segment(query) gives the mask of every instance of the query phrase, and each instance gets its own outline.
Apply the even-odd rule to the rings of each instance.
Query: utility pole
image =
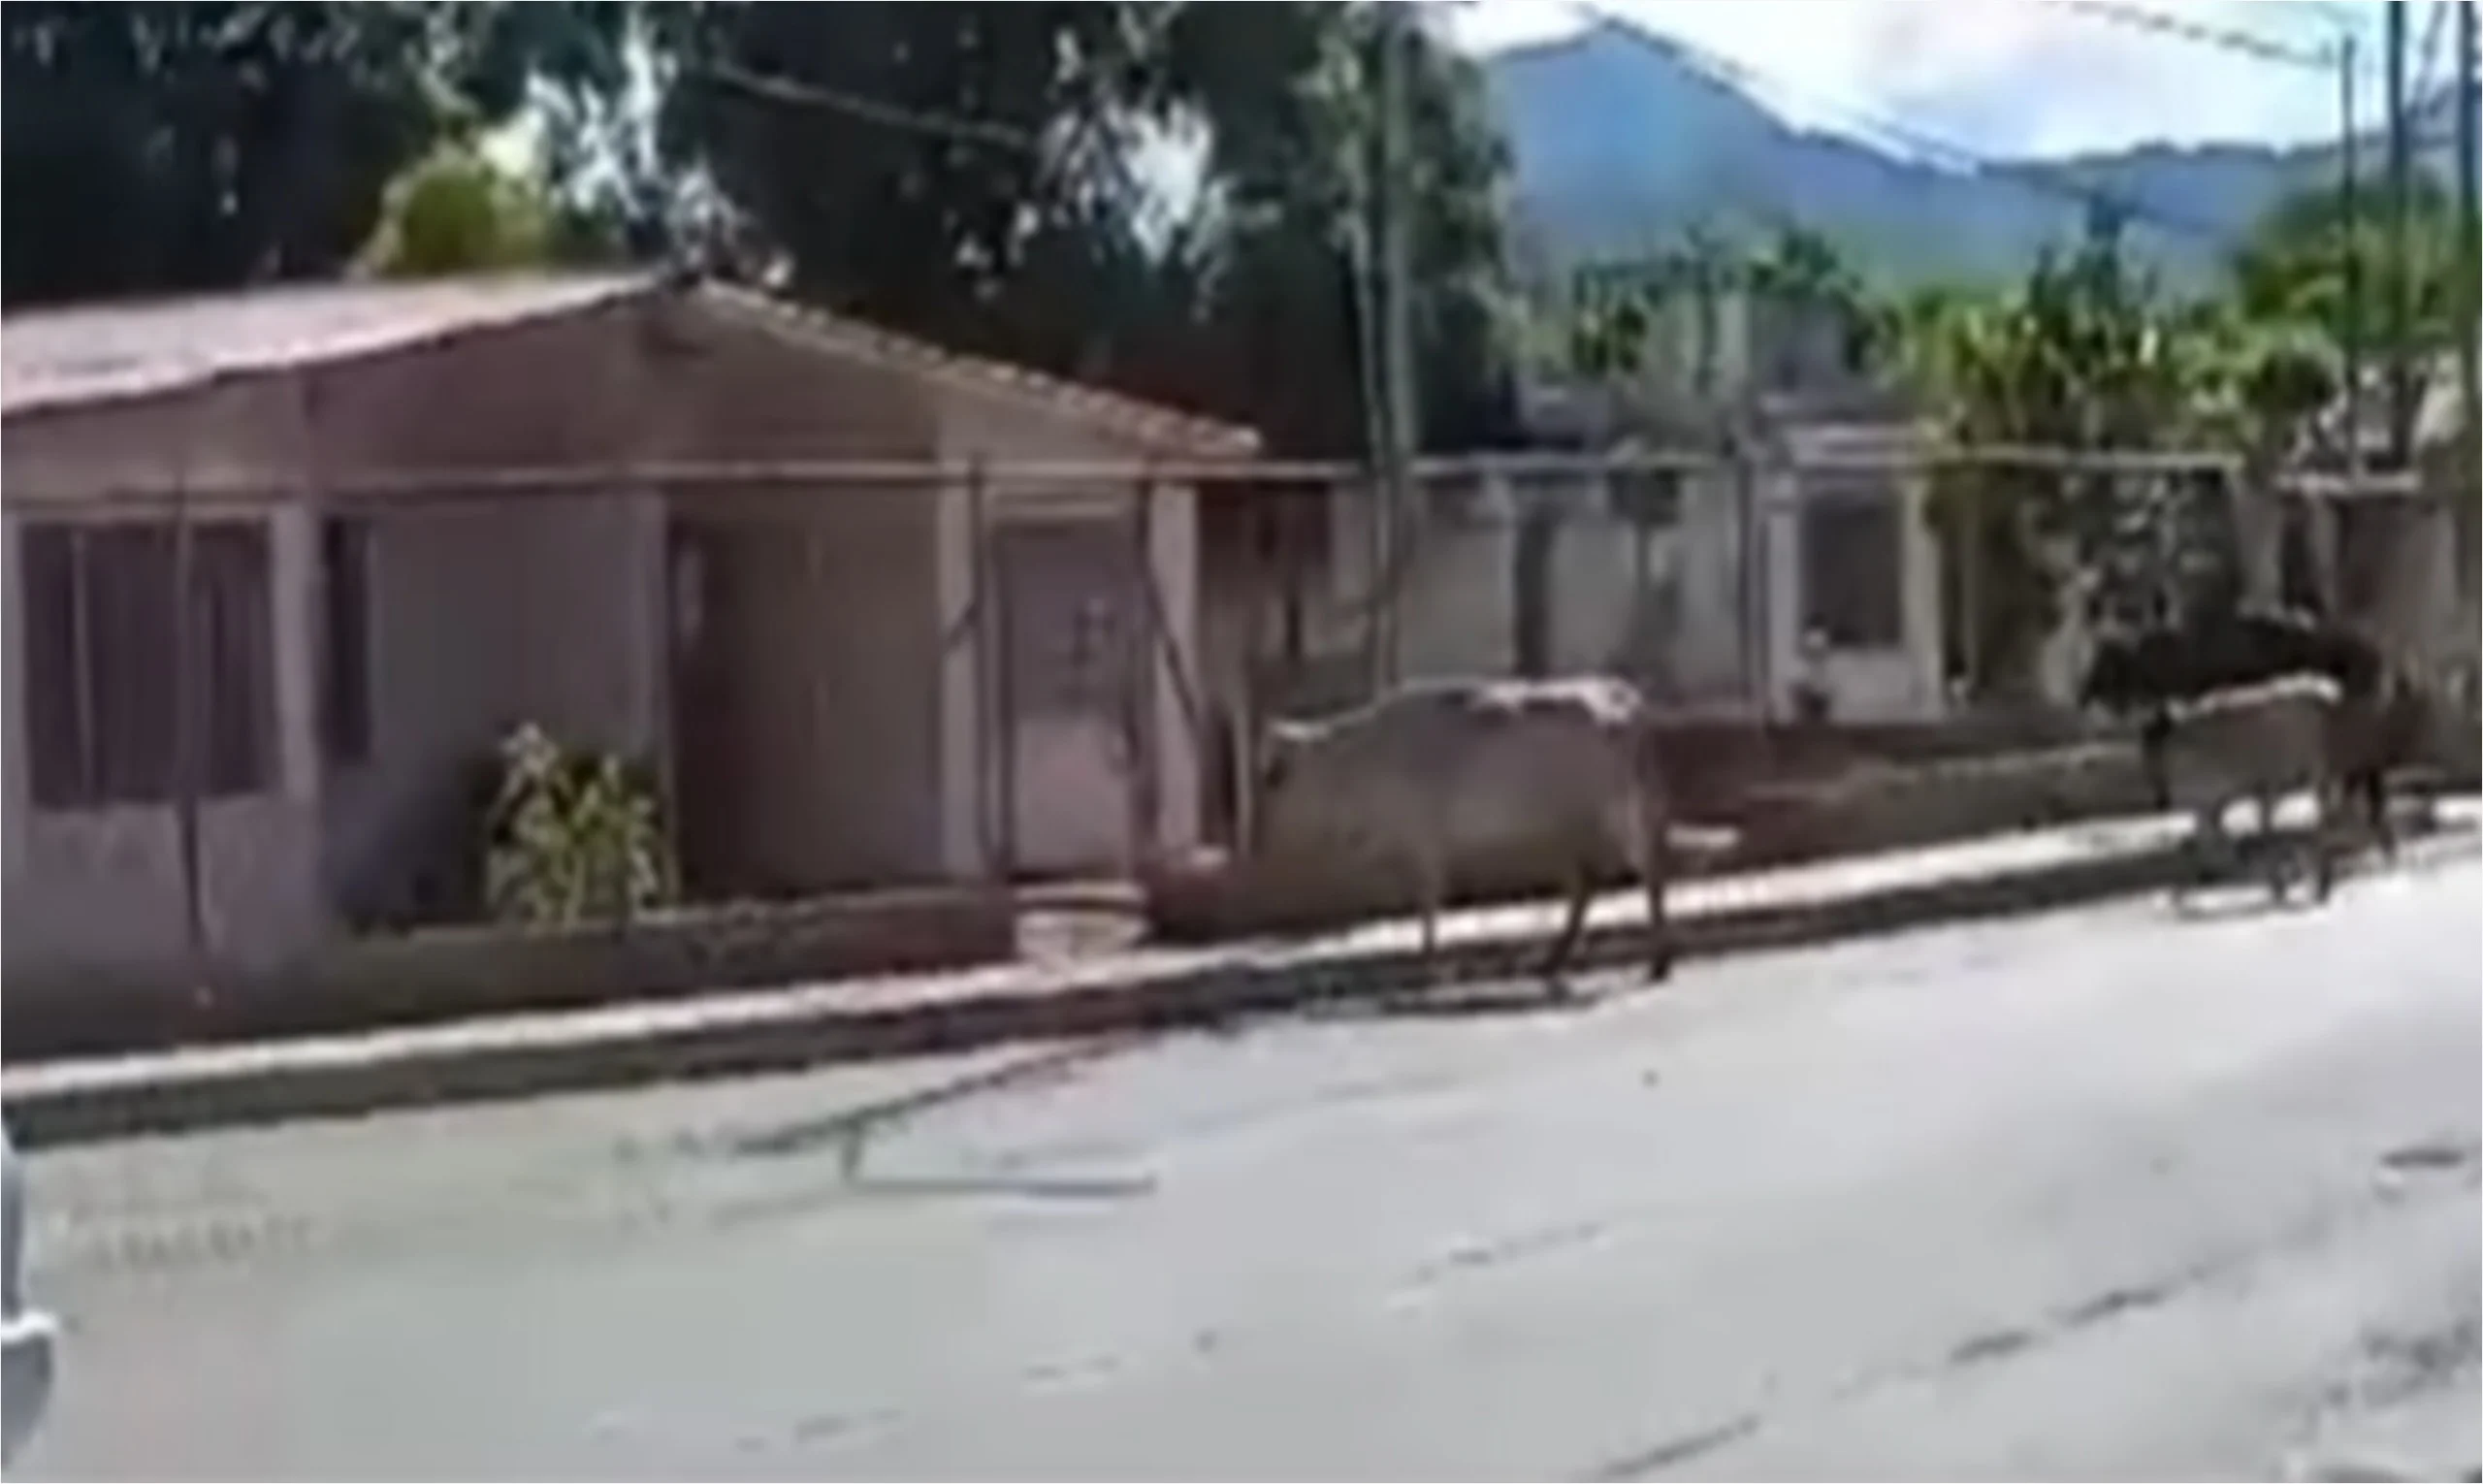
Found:
[[[2386,279],[2389,351],[2388,373],[2388,455],[2391,468],[2402,471],[2410,463],[2414,391],[2412,329],[2411,241],[2411,139],[2406,88],[2407,7],[2405,0],[2390,0],[2385,9],[2386,128],[2390,222],[2387,257],[2390,267]]]
[[[1411,281],[1411,208],[1409,184],[1406,52],[1415,41],[1407,5],[1398,0],[1377,6],[1375,37],[1379,100],[1379,136],[1373,194],[1380,315],[1379,340],[1383,441],[1380,449],[1379,518],[1372,613],[1374,682],[1391,686],[1398,678],[1399,659],[1394,588],[1411,537],[1408,516],[1413,500],[1412,465],[1420,441],[1412,346]]]
[[[2363,470],[2365,369],[2363,323],[2362,245],[2356,75],[2358,60],[2356,38],[2349,32],[2340,38],[2338,54],[2339,73],[2339,236],[2342,323],[2340,329],[2344,382],[2344,451],[2349,480],[2358,482]]]
[[[2478,173],[2483,173],[2483,149],[2478,149],[2478,132],[2483,132],[2483,82],[2479,82],[2475,0],[2458,0],[2456,33],[2456,163],[2460,266],[2455,305],[2461,420],[2460,477],[2452,482],[2453,526],[2459,544],[2455,564],[2460,591],[2465,591],[2478,561],[2475,549],[2478,502],[2483,500],[2483,391],[2478,391],[2478,353],[2483,351],[2483,304],[2478,304],[2478,277],[2483,275],[2483,214],[2478,214]]]

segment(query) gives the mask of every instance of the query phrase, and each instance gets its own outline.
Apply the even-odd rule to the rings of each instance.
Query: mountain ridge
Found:
[[[2155,144],[2051,158],[1985,161],[1886,124],[1871,131],[1906,146],[1903,154],[1847,135],[1790,125],[1732,77],[1732,66],[1661,36],[1606,18],[1570,37],[1509,48],[1481,58],[1485,82],[1513,155],[1513,210],[1523,257],[1536,270],[1675,243],[1693,227],[1744,241],[1796,223],[1833,240],[1869,274],[1901,286],[1935,281],[1987,282],[2020,275],[2046,245],[2076,237],[2099,207],[2122,214],[2127,244],[2177,286],[2209,282],[2256,221],[2287,194],[2335,178],[2337,145]],[[2441,87],[2416,113],[2425,168],[2444,172],[2451,91]],[[2363,153],[2374,175],[2380,159],[2376,135]],[[1679,148],[1651,147],[1647,141],[1677,141]]]

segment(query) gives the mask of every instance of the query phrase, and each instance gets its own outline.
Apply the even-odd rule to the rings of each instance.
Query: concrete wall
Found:
[[[479,855],[468,791],[480,765],[515,726],[532,722],[564,745],[660,760],[664,733],[661,588],[665,531],[661,501],[647,491],[622,491],[609,496],[569,496],[377,516],[370,524],[371,752],[365,761],[334,763],[327,777],[322,874],[342,910],[359,921],[403,919],[455,905],[460,871],[471,871]]]
[[[2471,596],[2460,592],[2455,522],[2449,509],[2432,498],[2365,497],[2338,502],[2325,518],[2357,527],[2349,543],[2331,536],[2364,570],[2341,575],[2362,591],[2346,593],[2348,602],[2361,597],[2350,613],[2394,652],[2417,658],[2427,665],[2441,666],[2474,657],[2477,631]]]
[[[1556,482],[1483,472],[1468,495],[1427,502],[1411,558],[1393,590],[1402,673],[1409,678],[1514,674],[1518,667],[1518,550],[1522,512],[1532,506],[1556,512],[1547,581],[1549,670],[1625,673],[1646,685],[1661,705],[1695,714],[1749,715],[1763,697],[1770,715],[1788,717],[1800,671],[1803,565],[1797,462],[1751,468],[1747,493],[1737,472],[1725,467],[1684,477],[1671,521],[1641,532],[1613,509],[1599,475]],[[1928,487],[1912,476],[1892,481],[1892,496],[1906,507],[1897,560],[1903,564],[1904,637],[1887,648],[1831,651],[1822,669],[1836,718],[1861,724],[1927,722],[1947,714],[1941,668],[1938,544],[1923,513]],[[1338,489],[1329,503],[1331,559],[1319,578],[1305,647],[1351,688],[1358,683],[1367,601],[1377,589],[1366,495],[1359,489]],[[1219,675],[1238,674],[1252,604],[1270,600],[1223,573],[1211,589],[1210,645]],[[1869,428],[1805,430],[1792,457],[1891,449],[1896,435]]]
[[[1012,807],[1016,854],[1022,868],[1045,874],[1123,876],[1138,870],[1142,852],[1180,855],[1201,840],[1201,736],[1182,702],[1178,669],[1203,706],[1197,492],[1185,484],[1164,483],[1147,492],[1144,521],[1157,603],[1133,593],[1099,595],[1129,606],[1128,621],[1148,636],[1144,663],[1148,758],[1127,759],[1118,718],[1017,715],[1014,751],[1002,746],[999,696],[979,694],[979,682],[995,684],[1000,661],[995,625],[949,648],[941,663],[943,707],[944,855],[953,875],[982,869],[981,835],[1005,839],[999,814]],[[1136,543],[1140,491],[1133,482],[1068,483],[1011,478],[1008,463],[1129,465],[1144,455],[1131,443],[1016,402],[956,393],[941,402],[940,449],[950,461],[986,461],[982,518],[988,522],[1081,521]],[[962,620],[974,591],[973,495],[953,486],[942,500],[939,608],[944,629]],[[1134,789],[1133,765],[1153,770],[1152,788]],[[977,729],[992,726],[991,752],[978,751]],[[1151,794],[1151,822],[1131,813]],[[1016,771],[1014,788],[995,776],[1003,765]],[[987,648],[979,668],[975,646]]]
[[[16,532],[39,509],[85,518],[112,518],[119,492],[275,484],[297,447],[285,402],[264,387],[227,386],[199,397],[40,413],[0,425],[0,458],[10,498],[4,595],[0,595],[0,670],[5,670],[6,791],[0,825],[5,841],[5,958],[10,971],[177,960],[187,943],[176,811],[152,805],[66,811],[35,809],[29,786]],[[323,929],[327,917],[315,874],[318,812],[311,669],[304,632],[287,620],[304,612],[310,549],[306,525],[235,500],[202,498],[191,506],[198,518],[270,519],[272,645],[275,645],[278,782],[267,792],[209,800],[199,810],[204,921],[212,944],[239,956],[268,957]]]
[[[303,432],[302,484],[315,496],[332,480],[372,471],[416,471],[446,480],[438,492],[356,511],[370,531],[371,756],[324,770],[320,875],[338,910],[358,923],[468,910],[481,853],[469,790],[498,744],[518,724],[536,723],[562,744],[660,763],[663,754],[662,505],[644,488],[495,493],[479,476],[503,470],[619,463],[647,448],[645,425],[631,410],[643,394],[640,324],[633,306],[616,306],[575,317],[530,324],[305,373],[290,383]],[[456,485],[464,470],[478,474],[470,492]],[[315,631],[317,608],[308,606],[303,631]]]
[[[683,731],[715,723],[718,752],[684,779],[685,804],[719,812],[701,826],[736,842],[728,880],[757,894],[784,896],[944,876],[937,570],[941,489],[934,483],[887,480],[760,488],[683,487],[667,492],[673,519],[726,558],[705,579],[703,653],[721,662],[738,719],[680,717]],[[924,462],[938,446],[932,400],[919,381],[822,352],[790,325],[768,314],[710,314],[688,306],[665,316],[642,407],[656,454],[671,462]]]
[[[1431,500],[1390,598],[1398,629],[1401,673],[1409,678],[1516,674],[1518,668],[1520,531],[1528,509],[1547,511],[1552,521],[1545,583],[1548,671],[1624,673],[1641,681],[1665,704],[1694,711],[1737,712],[1746,706],[1749,634],[1741,494],[1729,470],[1685,477],[1670,522],[1639,527],[1617,513],[1598,474],[1555,481],[1485,470],[1460,495]],[[1383,582],[1372,561],[1368,494],[1351,486],[1334,491],[1328,503],[1330,561],[1315,575],[1306,629],[1306,649],[1358,686],[1368,602]],[[1238,676],[1255,610],[1274,601],[1233,570],[1223,570],[1210,588],[1209,641],[1219,678]]]
[[[641,328],[635,308],[619,306],[571,318],[500,330],[298,374],[234,382],[200,391],[12,419],[1,436],[15,514],[47,500],[105,512],[121,492],[198,488],[270,522],[282,787],[264,797],[213,801],[202,813],[208,919],[215,952],[249,959],[284,958],[327,938],[344,919],[419,914],[474,866],[468,772],[516,721],[538,720],[563,741],[660,758],[663,711],[661,505],[647,490],[494,494],[483,472],[626,461],[643,442]],[[9,858],[10,963],[31,968],[91,958],[125,964],[167,961],[181,946],[180,872],[172,811],[152,808],[55,816],[11,807]],[[353,510],[370,522],[371,757],[333,768],[321,755],[317,697],[320,617],[317,504],[334,482],[377,473],[422,474],[440,482],[416,497]],[[24,798],[19,653],[8,649],[12,805]],[[9,616],[15,620],[15,542],[11,542]],[[477,472],[474,492],[457,490],[460,470]]]
[[[873,885],[935,879],[943,874],[937,638],[930,590],[936,552],[936,498],[911,491],[832,491],[793,501],[776,494],[709,499],[684,519],[705,562],[697,643],[728,698],[723,715],[682,716],[685,807],[707,813],[697,827],[726,842],[711,889],[756,896],[790,896]]]

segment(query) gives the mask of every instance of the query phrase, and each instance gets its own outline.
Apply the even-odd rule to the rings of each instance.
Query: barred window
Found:
[[[188,664],[180,663],[181,624],[176,591],[179,566],[176,529],[165,523],[28,524],[18,533],[29,780],[35,804],[50,809],[166,802],[177,793],[181,775],[179,709],[187,689],[199,792],[211,797],[268,788],[275,772],[273,640],[268,539],[263,522],[214,521],[193,527]]]

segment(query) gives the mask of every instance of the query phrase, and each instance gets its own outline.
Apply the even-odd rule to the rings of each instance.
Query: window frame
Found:
[[[1903,649],[1907,640],[1907,522],[1909,503],[1902,486],[1875,477],[1843,477],[1806,483],[1801,497],[1797,605],[1802,638],[1821,633],[1831,652],[1881,653]],[[1840,583],[1832,592],[1822,578],[1822,555],[1834,522],[1866,514],[1886,532],[1885,578],[1862,579],[1885,587],[1873,597],[1869,614],[1830,612],[1857,588]]]
[[[281,781],[274,606],[274,542],[266,517],[217,514],[190,521],[186,627],[178,601],[131,601],[158,582],[168,598],[181,572],[180,525],[169,519],[38,517],[11,523],[19,575],[16,619],[24,679],[20,742],[27,748],[28,803],[45,814],[172,806],[187,792],[201,802],[273,792]],[[114,551],[150,553],[123,571],[109,571]],[[220,666],[239,654],[257,669],[225,676]],[[204,689],[186,683],[199,674],[210,677]],[[191,653],[176,654],[185,630]]]

